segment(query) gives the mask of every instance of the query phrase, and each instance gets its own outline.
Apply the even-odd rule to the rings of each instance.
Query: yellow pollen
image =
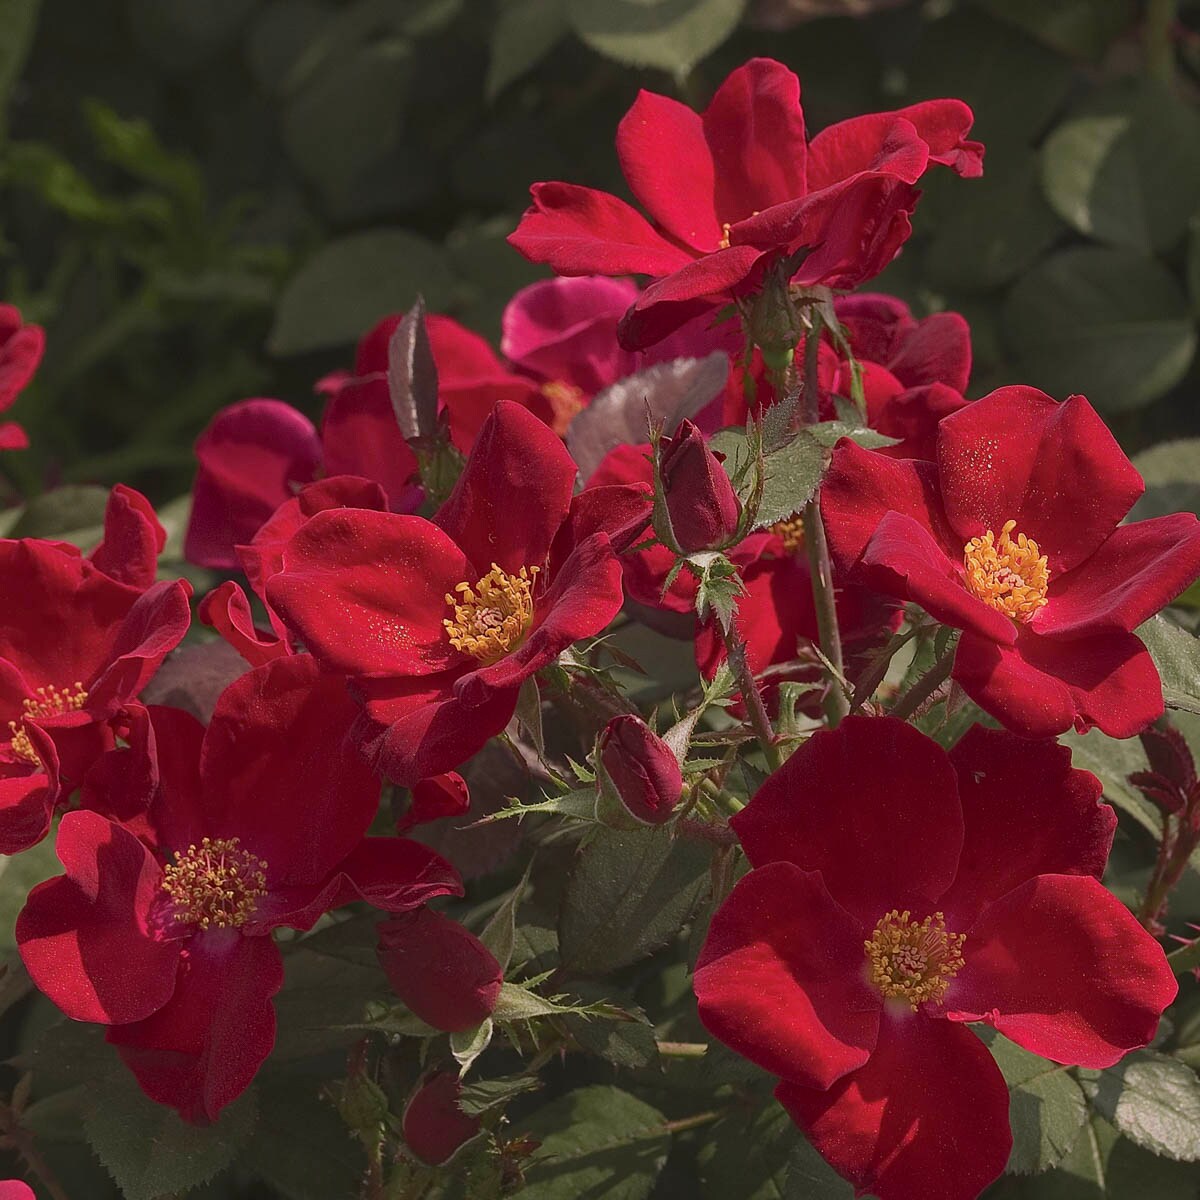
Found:
[[[964,548],[965,583],[970,592],[989,606],[1019,622],[1028,622],[1047,602],[1046,596],[1049,576],[1046,556],[1040,554],[1038,544],[1021,533],[1014,540],[1010,535],[1017,522],[1010,520],[1005,523],[998,539],[990,529],[981,537],[972,538]]]
[[[13,753],[33,765],[40,765],[40,759],[32,744],[24,725],[25,720],[42,719],[80,710],[86,702],[88,695],[81,682],[76,681],[74,685],[61,689],[51,686],[37,688],[33,696],[22,701],[22,720],[8,722]]]
[[[253,916],[259,899],[266,894],[265,861],[241,849],[239,838],[212,839],[205,836],[199,846],[192,844],[184,851],[175,853],[174,862],[164,867],[162,886],[175,904],[174,919],[179,922],[196,925],[201,929],[241,927]]]
[[[770,531],[780,537],[784,544],[785,551],[789,554],[796,554],[804,547],[804,533],[802,516],[794,515],[770,526]]]
[[[731,222],[724,222],[722,225],[722,236],[718,244],[719,249],[729,249],[731,244],[730,239]]]
[[[885,997],[904,999],[915,1012],[923,1002],[941,1000],[953,978],[965,963],[961,953],[966,934],[948,933],[942,912],[936,912],[919,923],[913,920],[909,911],[892,910],[879,920],[870,939],[864,943],[871,980]]]
[[[581,388],[564,380],[558,379],[544,382],[540,388],[541,393],[551,402],[556,418],[568,421],[585,407],[585,393]]]
[[[442,621],[453,646],[486,664],[493,663],[520,646],[532,622],[534,613],[533,588],[539,567],[523,568],[516,574],[508,574],[493,562],[491,570],[473,586],[465,582],[458,584],[454,594],[446,594],[446,601],[452,608],[453,616]]]

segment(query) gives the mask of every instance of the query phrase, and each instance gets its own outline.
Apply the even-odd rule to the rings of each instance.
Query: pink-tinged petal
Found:
[[[1011,618],[985,604],[966,589],[959,565],[948,557],[924,526],[911,517],[890,511],[883,517],[862,554],[859,570],[861,578],[873,588],[899,599],[918,603],[935,619],[945,625],[970,631],[1008,646],[1016,641],[1017,631]]]
[[[1013,386],[999,389],[945,419],[939,427],[938,459],[945,512],[962,543],[991,529],[998,535],[1005,521],[1016,520],[1016,533],[1032,538],[1048,558],[1051,580],[1083,562],[1106,540],[1144,489],[1142,481],[1099,416],[1083,397],[1074,396],[1060,404],[1033,387]]]
[[[1158,942],[1140,926],[1131,913],[1095,879],[1084,876],[1044,875],[1027,881],[983,910],[971,928],[962,952],[966,964],[952,981],[943,1005],[954,1020],[983,1020],[1026,1049],[1057,1062],[1094,1068],[1111,1067],[1130,1050],[1144,1046],[1154,1037],[1161,1015],[1176,997],[1178,985]]]
[[[269,937],[245,937],[235,930],[218,930],[198,934],[189,941],[174,997],[154,1015],[137,1023],[113,1026],[107,1035],[148,1096],[156,1102],[174,1107],[185,1120],[200,1124],[215,1122],[222,1109],[244,1092],[275,1044],[275,1016],[271,1000],[284,983],[283,958]]]
[[[930,151],[911,123],[891,113],[875,113],[856,117],[829,126],[814,137],[809,147],[808,171],[809,191],[815,192],[841,183],[865,172],[885,173],[910,184],[915,183],[925,171]]]
[[[893,115],[909,120],[928,146],[930,161],[950,167],[961,177],[974,178],[983,175],[984,144],[966,138],[973,124],[974,114],[968,105],[957,99],[936,99],[922,102],[896,110]]]
[[[907,515],[927,530],[942,547],[955,546],[957,539],[947,522],[941,506],[936,467],[930,462],[889,459],[862,448],[844,438],[836,447],[821,486],[822,515],[834,565],[840,573],[848,572],[858,561],[883,518],[891,511]]]
[[[413,785],[407,810],[397,822],[397,833],[404,834],[419,825],[451,816],[460,816],[470,809],[470,796],[467,783],[457,772],[451,771],[422,780]]]
[[[951,312],[934,313],[920,322],[912,335],[903,341],[887,364],[892,373],[908,388],[924,384],[941,383],[962,393],[967,388],[972,362],[972,354],[969,324],[960,314]]]
[[[366,715],[357,727],[356,737],[384,775],[401,786],[411,787],[419,780],[454,769],[478,752],[489,739],[502,731],[514,716],[519,691],[492,692],[485,702],[469,709],[454,694],[454,685],[462,669],[437,675],[387,681],[365,681],[360,686],[366,701]]]
[[[38,843],[49,833],[53,816],[63,795],[60,785],[59,766],[56,748],[50,735],[30,721],[26,726],[26,735],[40,761],[36,766],[12,755],[13,761],[7,761],[9,747],[0,748],[0,812],[0,854],[16,854]]]
[[[501,403],[517,405],[533,413],[542,424],[554,427],[553,407],[532,380],[512,374],[506,374],[497,378],[470,382],[443,384],[439,390],[440,401],[453,445],[464,454],[469,454],[492,412]]]
[[[166,532],[158,521],[153,507],[142,494],[123,484],[117,484],[110,494],[106,507],[103,539],[89,556],[93,564],[111,578],[139,589],[149,588],[156,580],[158,556],[166,542]]]
[[[774,1094],[820,1154],[862,1194],[885,1200],[974,1200],[1003,1171],[1012,1147],[1008,1088],[990,1052],[972,1032],[947,1021],[889,1009],[882,1022],[877,1046],[868,1064],[823,1092],[782,1081]]]
[[[1117,630],[1073,639],[1041,638],[1027,627],[1020,631],[1016,646],[1004,646],[964,632],[956,652],[953,676],[976,703],[1010,730],[1028,737],[1053,737],[1073,727],[1082,732],[1095,726],[1116,739],[1134,736],[1163,714],[1163,697],[1157,667],[1136,635]]]
[[[36,1200],[35,1193],[24,1183],[17,1180],[0,1181],[0,1200]]]
[[[330,397],[322,419],[321,434],[326,472],[330,475],[349,475],[373,480],[384,488],[392,511],[407,512],[419,507],[421,492],[412,481],[418,469],[416,456],[401,434],[391,403],[386,376],[352,380]]]
[[[937,900],[954,879],[963,842],[963,820],[955,773],[944,749],[908,724],[891,717],[848,717],[835,731],[818,731],[766,780],[747,806],[730,821],[754,867],[788,861],[807,871],[820,871],[833,898],[869,928],[888,910]]]
[[[951,928],[965,931],[983,906],[1037,875],[1048,874],[1103,876],[1117,822],[1115,810],[1101,801],[1102,785],[1090,772],[1072,768],[1070,750],[1051,739],[1030,739],[975,724],[949,752],[958,777],[965,829],[964,845],[955,882],[939,902]]]
[[[495,691],[513,689],[557,658],[559,654],[577,641],[601,633],[620,610],[623,596],[621,566],[605,534],[594,534],[576,548],[560,570],[549,591],[536,600],[535,625],[521,646],[495,663],[464,675],[455,686],[456,694],[468,707],[486,703]]]
[[[644,218],[625,202],[607,193],[562,182],[535,183],[531,189],[532,203],[507,241],[531,262],[549,264],[558,275],[667,275],[690,262],[693,256],[656,232]]]
[[[438,1029],[451,1032],[472,1028],[487,1018],[493,1010],[503,981],[502,967],[482,942],[457,922],[425,907],[391,917],[379,925],[379,961],[398,997],[417,1017]]]
[[[0,426],[0,451],[9,450],[19,450],[28,448],[29,444],[28,436],[20,425],[14,422],[2,422]]]
[[[255,626],[250,604],[240,585],[233,581],[226,581],[203,598],[196,613],[202,623],[212,628],[253,667],[292,653],[287,642],[274,633],[261,631]]]
[[[616,147],[622,170],[634,195],[657,225],[673,238],[701,253],[716,249],[723,233],[714,207],[715,181],[713,158],[705,138],[705,127],[700,116],[681,102],[641,89],[636,100],[618,125]]]
[[[460,652],[450,645],[443,622],[449,612],[446,597],[462,581],[474,582],[479,576],[456,544],[436,525],[419,517],[349,509],[318,512],[289,541],[283,551],[283,569],[266,583],[266,598],[324,666],[358,676],[399,676],[431,674],[462,660]]]
[[[523,567],[544,567],[557,531],[568,516],[576,474],[576,466],[558,437],[526,409],[506,401],[494,407],[450,496],[436,513],[433,521],[462,549],[475,573],[463,573],[456,582],[476,583],[495,564],[511,574]],[[446,616],[444,596],[441,617]]]
[[[742,878],[714,916],[692,980],[702,1022],[711,1034],[770,1073],[812,1087],[823,1088],[867,1062],[878,1033],[883,997],[866,981],[863,925],[832,900],[819,874],[801,870],[789,862],[777,862],[758,868]]]
[[[1129,633],[1167,605],[1200,576],[1200,523],[1192,513],[1178,513],[1118,527],[1085,562],[1057,580],[1051,575],[1048,603],[1036,616],[1032,627],[1041,635],[1070,638],[1107,629],[1121,629]]]
[[[437,313],[426,317],[426,326],[439,378],[439,386],[499,378],[508,373],[505,366],[487,339],[449,317]]]
[[[944,418],[966,406],[968,402],[960,392],[938,382],[911,388],[888,397],[880,405],[873,405],[868,397],[868,424],[887,436],[900,439],[899,444],[882,447],[875,451],[889,457],[921,459],[932,462],[936,460],[938,427]]]
[[[297,487],[312,480],[321,462],[321,443],[310,420],[289,405],[273,399],[252,399],[230,406],[218,414],[197,441],[198,470],[185,546],[186,558],[200,565],[223,569],[236,569],[239,564],[233,547],[251,540],[257,530]]]
[[[108,1023],[138,1021],[166,1005],[174,990],[181,943],[156,939],[149,927],[150,911],[161,896],[162,870],[137,837],[93,812],[81,811],[65,815],[58,830],[56,852],[67,873],[35,886],[17,919],[16,939],[25,965],[38,987],[72,1019]]]
[[[405,1107],[402,1118],[402,1131],[407,1148],[426,1164],[439,1165],[449,1159],[459,1147],[479,1132],[481,1122],[479,1116],[468,1116],[458,1105],[461,1087],[456,1071],[440,1071],[424,1079]],[[0,1200],[5,1199],[0,1191]]]
[[[804,196],[810,188],[806,181],[807,150],[799,81],[794,73],[775,60],[756,57],[730,73],[714,95],[701,120],[713,163],[716,221],[733,223],[778,203]],[[663,158],[669,161],[673,150]]]
[[[313,883],[324,879],[359,843],[378,808],[381,781],[347,736],[359,712],[341,677],[320,674],[315,660],[307,654],[278,659],[239,678],[221,695],[208,728],[200,763],[207,831],[213,837],[239,837],[247,850],[266,859],[268,888]]]
[[[8,408],[15,400],[18,394],[32,379],[44,353],[45,337],[43,329],[36,325],[23,325],[18,310],[11,305],[1,305],[4,314],[0,327],[0,411]]]

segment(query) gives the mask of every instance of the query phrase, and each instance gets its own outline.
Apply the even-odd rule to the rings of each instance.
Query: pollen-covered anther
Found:
[[[1040,554],[1038,544],[1023,534],[1011,537],[1016,521],[1005,522],[998,539],[990,528],[983,536],[972,538],[964,548],[965,583],[969,591],[990,607],[1019,622],[1028,622],[1046,604],[1049,573],[1046,556]]]
[[[804,534],[803,521],[800,515],[793,516],[775,523],[769,527],[771,532],[780,537],[783,542],[785,551],[789,554],[797,554],[804,546]]]
[[[965,963],[961,953],[966,935],[947,931],[943,913],[937,912],[919,922],[913,920],[909,911],[892,910],[879,920],[870,939],[864,943],[871,981],[887,997],[905,1000],[915,1012],[923,1002],[941,1000],[953,978]]]
[[[34,765],[40,765],[40,759],[25,728],[25,721],[31,719],[43,719],[82,709],[88,698],[88,693],[80,681],[76,681],[73,685],[60,689],[53,686],[38,687],[32,696],[22,700],[22,721],[9,721],[12,753]]]
[[[719,249],[729,249],[731,244],[730,239],[731,222],[724,222],[722,225],[722,236],[718,243]]]
[[[266,861],[240,848],[240,838],[216,839],[204,837],[199,845],[192,844],[184,851],[176,851],[173,862],[164,867],[162,887],[173,903],[175,921],[197,926],[201,929],[241,927],[252,917],[259,901],[266,893]]]
[[[454,615],[443,622],[453,646],[486,664],[497,661],[520,646],[532,622],[534,614],[533,590],[539,567],[522,567],[518,573],[510,575],[493,562],[491,570],[475,584],[459,583],[454,593],[445,595]]]
[[[543,383],[540,388],[541,393],[549,401],[557,417],[568,421],[585,408],[586,396],[582,388],[559,378]]]

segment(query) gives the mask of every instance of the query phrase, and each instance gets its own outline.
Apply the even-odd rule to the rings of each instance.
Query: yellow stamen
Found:
[[[446,599],[454,614],[443,622],[453,646],[486,664],[493,663],[520,646],[532,622],[534,613],[533,590],[538,567],[522,567],[518,574],[508,574],[493,562],[491,570],[473,586],[465,582],[458,584],[454,594],[447,594]]]
[[[864,943],[871,980],[885,997],[904,999],[915,1012],[923,1002],[941,1000],[953,978],[965,963],[961,954],[966,934],[948,933],[942,912],[936,912],[919,923],[913,920],[909,911],[892,910],[879,920],[870,939]]]
[[[1014,540],[1010,535],[1017,522],[1010,520],[1005,523],[998,540],[990,529],[981,537],[972,538],[964,548],[965,583],[969,591],[990,607],[1020,622],[1028,622],[1045,605],[1049,575],[1046,556],[1040,554],[1038,544],[1021,533]]]
[[[556,417],[568,421],[585,407],[586,397],[583,389],[564,380],[557,379],[544,382],[539,389],[550,402]]]
[[[724,222],[722,225],[722,236],[718,243],[719,249],[729,249],[731,244],[730,239],[731,222]]]
[[[777,522],[770,526],[770,531],[780,537],[784,544],[785,551],[789,554],[796,554],[804,547],[804,533],[802,516],[796,514],[784,520]]]
[[[88,695],[81,682],[77,681],[72,685],[61,690],[53,686],[38,687],[33,696],[22,701],[22,721],[9,721],[11,751],[32,765],[39,766],[41,761],[25,728],[24,722],[31,719],[42,719],[80,710],[86,702]]]
[[[200,929],[241,927],[253,916],[260,898],[266,894],[265,861],[241,849],[239,838],[212,839],[205,836],[199,846],[191,844],[186,851],[174,853],[174,862],[164,867],[162,886],[175,904],[174,919],[178,922],[197,925]]]

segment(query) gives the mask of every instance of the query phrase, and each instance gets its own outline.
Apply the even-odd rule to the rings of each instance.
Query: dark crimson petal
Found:
[[[159,786],[158,758],[150,710],[140,703],[133,703],[120,716],[120,733],[125,745],[115,746],[97,756],[84,777],[80,793],[80,806],[98,813],[133,833],[152,850],[160,844],[150,823],[148,810]]]
[[[560,439],[525,408],[510,402],[496,404],[480,432],[464,470],[449,497],[434,516],[434,521],[461,549],[476,572],[473,577],[461,576],[460,580],[473,584],[495,565],[512,574],[524,567],[545,567],[557,529],[566,521],[578,470]]]
[[[458,816],[467,812],[470,806],[470,796],[467,783],[457,772],[451,771],[418,781],[412,788],[408,809],[397,822],[397,833],[404,834],[421,824],[451,816]]]
[[[716,221],[734,223],[778,203],[804,196],[809,187],[806,178],[807,151],[799,79],[779,61],[755,57],[730,73],[715,94],[701,118],[714,169]]]
[[[378,959],[398,997],[417,1017],[436,1028],[450,1032],[472,1028],[487,1018],[494,1008],[504,976],[499,963],[479,939],[455,921],[426,907],[393,916],[379,924]]]
[[[35,886],[17,919],[16,940],[26,967],[37,986],[72,1019],[108,1023],[138,1021],[166,1005],[174,990],[181,943],[156,939],[147,926],[151,908],[161,895],[162,870],[137,837],[93,812],[81,811],[65,814],[58,830],[56,852],[67,873]]]
[[[895,297],[880,293],[860,292],[835,298],[834,305],[838,320],[846,329],[856,357],[882,364],[888,364],[904,343],[919,327],[907,304]]]
[[[895,355],[886,363],[892,372],[907,388],[932,383],[943,384],[959,392],[965,391],[969,381],[972,359],[970,332],[967,321],[957,312],[934,313],[920,322],[915,331],[898,346]]]
[[[33,723],[25,726],[27,736],[40,761],[38,767],[23,761],[6,761],[0,757],[0,854],[11,855],[27,849],[41,841],[50,830],[53,816],[60,800],[64,798],[60,788],[58,755],[50,735]]]
[[[532,203],[507,241],[531,262],[548,263],[556,273],[568,275],[624,275],[628,274],[667,275],[690,262],[692,256],[657,233],[641,214],[616,197],[598,190],[560,182],[535,183],[531,189]]]
[[[597,486],[590,486],[573,498],[567,521],[560,529],[552,549],[550,570],[557,575],[574,548],[598,531],[607,534],[616,553],[621,554],[642,539],[652,516],[652,488],[641,483],[614,483]]]
[[[1001,1073],[986,1046],[968,1029],[923,1015],[888,1010],[881,1025],[878,1043],[868,1064],[823,1092],[782,1081],[774,1093],[813,1145],[832,1167],[855,1185],[856,1190],[884,1200],[974,1200],[1004,1169],[1013,1143],[1009,1123],[1009,1093]]]
[[[427,1164],[438,1165],[448,1160],[462,1144],[474,1136],[480,1129],[480,1117],[466,1115],[458,1105],[461,1087],[457,1073],[453,1071],[439,1071],[424,1079],[405,1107],[402,1118],[402,1131],[407,1148]],[[5,1199],[0,1191],[0,1200]]]
[[[203,1125],[216,1120],[222,1109],[243,1093],[274,1046],[276,1018],[271,1001],[284,982],[282,955],[269,937],[245,937],[236,930],[221,929],[198,934],[189,940],[187,953],[181,963],[177,990],[170,1002],[146,1020],[110,1027],[107,1035],[148,1096],[156,1102],[174,1107],[185,1120]]]
[[[0,410],[8,408],[15,400],[18,394],[31,380],[43,356],[45,339],[44,331],[40,326],[24,324],[19,310],[12,305],[0,305]]]
[[[1021,629],[1015,646],[1004,646],[965,632],[957,647],[953,675],[972,699],[1009,729],[1028,737],[1053,737],[1073,727],[1082,732],[1095,726],[1116,739],[1134,736],[1164,713],[1159,671],[1142,643],[1135,635],[1116,630],[1073,639],[1041,638],[1027,627]]]
[[[18,450],[28,448],[30,443],[27,435],[19,424],[12,422],[0,422],[0,450]]]
[[[949,753],[957,774],[965,828],[963,852],[954,884],[938,903],[952,929],[965,931],[983,906],[1036,875],[1052,874],[1103,876],[1117,821],[1115,810],[1101,802],[1102,783],[1089,772],[1072,768],[1070,750],[1053,740],[1024,738],[1010,733],[974,725]]]
[[[928,144],[930,161],[951,167],[960,177],[971,178],[982,176],[984,147],[982,143],[965,139],[972,126],[974,115],[967,103],[957,99],[933,99],[896,110],[894,115],[906,119],[913,124],[920,136]]]
[[[165,852],[184,850],[210,833],[199,766],[206,729],[199,720],[183,709],[155,705],[148,708],[153,741],[151,746],[153,795],[150,801],[149,818],[158,843]],[[107,806],[113,808],[115,797],[106,797]]]
[[[358,676],[402,676],[431,674],[461,661],[462,655],[450,645],[443,622],[449,612],[446,597],[458,583],[478,579],[462,551],[440,528],[420,517],[346,509],[318,512],[291,539],[283,550],[283,569],[266,583],[267,598],[309,649],[328,667]]]
[[[123,484],[117,484],[111,491],[106,507],[103,539],[89,556],[94,565],[111,578],[139,589],[147,589],[156,581],[157,559],[166,541],[166,532],[158,521],[153,507],[142,494]]]
[[[359,712],[341,677],[321,674],[312,656],[298,655],[273,661],[239,678],[220,696],[205,738],[200,768],[207,833],[215,837],[240,837],[244,849],[267,860],[268,888],[314,883],[323,879],[359,844],[378,808],[381,781],[347,736]]]
[[[1130,1050],[1144,1046],[1154,1037],[1162,1013],[1176,997],[1178,985],[1158,942],[1140,926],[1131,913],[1095,879],[1083,876],[1045,875],[1027,881],[983,910],[971,928],[963,950],[965,965],[951,983],[943,1004],[953,1020],[983,1020],[1030,1051],[1057,1062],[1094,1068],[1112,1067]]]
[[[815,192],[834,186],[865,172],[882,172],[908,183],[915,183],[925,171],[929,157],[928,147],[911,123],[893,113],[874,113],[851,118],[827,127],[815,136],[809,146],[808,174],[810,191]]]
[[[829,468],[820,484],[822,515],[835,567],[841,572],[848,572],[859,559],[879,524],[890,510],[909,516],[930,532],[943,549],[958,546],[958,540],[946,521],[940,502],[936,466],[928,462],[890,459],[859,447],[848,439],[842,439],[835,448]]]
[[[255,625],[249,601],[239,584],[231,579],[208,593],[200,603],[197,613],[199,620],[212,628],[252,666],[259,666],[275,658],[291,654],[291,649],[287,642],[274,633],[261,631]]]
[[[658,226],[672,237],[700,253],[715,250],[723,232],[714,205],[714,166],[701,117],[681,102],[641,89],[635,101],[617,127],[616,146],[622,170],[634,195]]]
[[[894,718],[851,716],[834,731],[818,731],[768,778],[751,800],[731,821],[753,866],[788,861],[807,871],[820,871],[832,897],[870,929],[886,911],[922,901],[935,902],[954,879],[963,842],[963,820],[954,771],[944,749],[912,727]]]
[[[1015,532],[1033,539],[1048,558],[1051,580],[1083,562],[1107,539],[1144,489],[1142,481],[1099,416],[1082,396],[1073,396],[1060,404],[1033,387],[1013,386],[999,389],[945,419],[939,427],[938,459],[945,512],[961,543],[992,529],[997,535],[1007,520],[1017,521]]]
[[[832,900],[819,874],[801,870],[789,862],[774,862],[747,873],[714,915],[692,979],[702,1023],[714,1036],[770,1073],[811,1087],[824,1088],[867,1062],[878,1034],[883,998],[866,979],[863,925]]]
[[[936,459],[937,432],[941,420],[965,406],[968,402],[960,392],[940,383],[933,383],[908,389],[885,398],[881,404],[873,405],[868,398],[868,424],[887,436],[901,439],[899,444],[879,448],[876,452],[890,457],[923,459],[932,462]]]
[[[1002,644],[1011,645],[1017,638],[1016,626],[1009,617],[985,604],[965,588],[959,562],[952,560],[918,520],[894,511],[883,516],[863,553],[859,568],[861,577],[873,588],[899,599],[917,602],[940,623],[969,631]]]
[[[1178,513],[1119,527],[1086,561],[1059,579],[1051,578],[1047,604],[1036,616],[1032,626],[1039,634],[1069,637],[1114,628],[1130,632],[1167,605],[1200,576],[1200,523],[1192,513]]]
[[[289,405],[274,399],[252,399],[235,404],[219,412],[196,443],[198,470],[185,545],[186,558],[200,565],[223,569],[237,569],[238,562],[234,546],[250,541],[256,531],[299,485],[313,480],[321,461],[321,447],[317,432],[307,417]]]

